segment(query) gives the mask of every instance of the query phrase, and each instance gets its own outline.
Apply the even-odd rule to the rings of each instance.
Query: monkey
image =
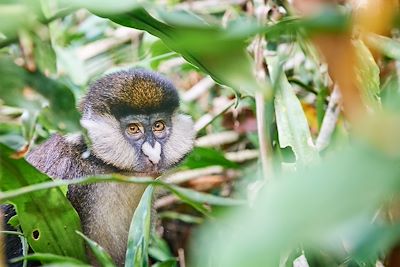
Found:
[[[181,113],[179,109],[180,100],[177,90],[170,80],[157,73],[143,69],[134,68],[115,72],[104,76],[92,83],[80,104],[81,119],[80,123],[86,130],[90,145],[81,134],[64,135],[54,134],[48,140],[31,151],[26,158],[28,162],[42,172],[55,179],[76,179],[84,176],[116,173],[135,176],[157,176],[181,162],[192,149],[194,144],[195,133],[193,121],[190,116]],[[113,183],[106,182],[83,185],[72,185],[68,187],[67,197],[77,211],[81,221],[84,234],[96,242],[107,251],[118,266],[124,265],[128,235],[131,219],[145,189],[145,185]]]

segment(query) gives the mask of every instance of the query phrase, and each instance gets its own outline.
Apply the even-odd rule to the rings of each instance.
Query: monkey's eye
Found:
[[[127,133],[132,135],[137,134],[141,132],[139,127],[138,124],[134,123],[132,123],[128,125],[127,128]]]
[[[156,121],[153,126],[153,131],[160,132],[164,130],[165,128],[165,123],[162,121]]]

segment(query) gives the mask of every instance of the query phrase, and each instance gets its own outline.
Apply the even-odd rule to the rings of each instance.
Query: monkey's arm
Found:
[[[29,153],[26,159],[32,165],[42,172],[53,178],[69,179],[83,176],[84,173],[82,163],[79,159],[86,148],[83,142],[77,138],[74,140],[69,141],[65,137],[55,134],[48,140]]]

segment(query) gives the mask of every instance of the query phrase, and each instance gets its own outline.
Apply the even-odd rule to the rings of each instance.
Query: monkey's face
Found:
[[[179,96],[172,83],[159,74],[141,69],[131,69],[110,74],[101,78],[90,86],[88,94],[84,99],[81,106],[83,113],[82,126],[86,128],[92,143],[91,149],[94,154],[105,162],[125,171],[138,175],[154,175],[159,174],[179,162],[191,151],[195,134],[193,123],[190,117],[178,113],[179,105]]]
[[[103,115],[93,116],[89,119],[84,119],[81,121],[83,126],[87,129],[92,142],[92,149],[94,154],[107,163],[113,165],[117,168],[131,172],[137,175],[157,175],[181,161],[192,149],[195,132],[194,133],[193,122],[189,116],[183,115],[175,112],[171,113],[133,114],[124,116],[120,118],[116,118],[110,115]]]

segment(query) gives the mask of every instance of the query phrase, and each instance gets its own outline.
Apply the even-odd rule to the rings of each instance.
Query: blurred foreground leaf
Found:
[[[382,93],[381,95],[382,99],[382,103],[385,109],[391,110],[399,113],[400,109],[400,81],[399,77],[397,73],[392,74],[382,86]]]
[[[382,36],[375,34],[369,33],[366,37],[366,41],[368,45],[376,49],[384,55],[390,58],[400,60],[400,42],[384,36]]]
[[[352,256],[355,261],[362,263],[366,266],[369,266],[366,264],[374,265],[379,258],[380,260],[380,256],[386,254],[388,249],[392,247],[395,242],[399,240],[400,232],[400,224],[390,225],[382,223],[377,224],[372,224],[366,227],[364,231],[362,232],[362,236],[358,238],[357,243],[353,245],[354,249],[352,249]]]
[[[12,200],[15,205],[21,227],[25,236],[28,240],[29,244],[35,252],[49,253],[58,255],[71,257],[82,260],[86,260],[86,255],[82,238],[76,235],[75,231],[80,229],[80,221],[78,215],[75,210],[59,188],[54,188],[35,192],[22,195]],[[16,189],[33,184],[51,181],[49,177],[43,174],[33,167],[23,159],[12,159],[13,151],[0,143],[0,190],[4,191]]]
[[[262,190],[252,209],[243,208],[241,211],[218,222],[211,222],[197,234],[198,242],[192,245],[192,253],[195,258],[192,266],[204,266],[206,261],[211,266],[229,267],[242,266],[277,266],[283,252],[296,248],[300,243],[312,252],[331,248],[332,240],[341,237],[357,244],[357,238],[364,237],[370,228],[371,221],[379,207],[400,190],[400,167],[398,158],[390,158],[375,150],[362,148],[343,151],[311,169],[304,169],[295,174],[275,180]],[[369,253],[373,253],[374,247],[370,247]],[[391,244],[398,238],[394,235]],[[209,244],[206,246],[199,246],[199,244]],[[386,249],[381,245],[379,249]],[[341,242],[336,246],[341,246]]]
[[[71,132],[80,130],[79,121],[80,116],[76,108],[75,99],[71,90],[66,86],[60,82],[49,78],[40,72],[31,73],[13,63],[11,59],[6,57],[0,57],[0,75],[2,78],[0,81],[0,90],[1,98],[7,105],[20,107],[26,109],[35,110],[39,110],[43,109],[41,113],[41,118],[45,120],[51,129],[67,130]]]
[[[357,40],[353,42],[355,49],[357,60],[357,66],[356,70],[357,78],[364,100],[369,107],[376,108],[380,108],[380,96],[379,98],[380,90],[380,77],[379,75],[380,71],[378,66],[374,58],[366,45],[360,40]]]

